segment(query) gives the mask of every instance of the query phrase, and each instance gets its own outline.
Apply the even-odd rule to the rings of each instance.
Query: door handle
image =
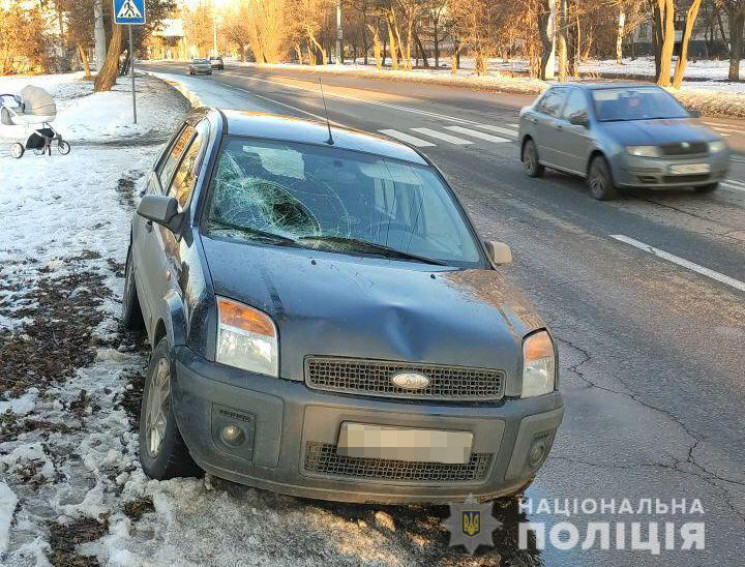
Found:
[[[557,131],[561,131],[563,130],[563,126],[561,124],[557,124],[556,123],[555,128]]]
[[[537,118],[529,118],[529,121],[534,124],[537,124],[538,121]]]
[[[153,228],[153,222],[149,220],[145,222],[145,228],[147,232],[152,232]]]

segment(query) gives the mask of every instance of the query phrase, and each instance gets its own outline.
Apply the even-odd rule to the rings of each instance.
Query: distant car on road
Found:
[[[568,84],[552,87],[531,106],[523,109],[520,115],[521,158],[528,176],[541,177],[547,167],[585,177],[593,197],[600,200],[613,199],[620,188],[635,187],[662,189],[693,187],[698,192],[712,192],[729,172],[730,151],[724,139],[700,123],[670,94],[657,86],[612,84],[606,85]]]
[[[211,66],[213,69],[222,70],[225,68],[223,58],[219,56],[215,57],[210,57],[209,61]]]
[[[213,70],[210,61],[207,59],[193,59],[189,66],[189,75],[197,75],[201,74],[212,75]]]
[[[387,139],[336,128],[331,141],[325,124],[259,114],[200,109],[189,116],[155,165],[133,223],[127,258],[122,320],[129,329],[144,325],[154,349],[145,382],[140,427],[140,457],[145,473],[156,480],[195,474],[202,470],[234,481],[309,498],[382,503],[463,501],[470,493],[483,500],[513,495],[525,489],[547,457],[563,415],[555,342],[532,306],[512,288],[496,268],[511,261],[509,247],[497,242],[482,242],[450,187],[435,167],[417,150]]]

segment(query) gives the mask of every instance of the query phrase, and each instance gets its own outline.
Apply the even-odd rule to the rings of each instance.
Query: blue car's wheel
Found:
[[[177,425],[173,411],[172,381],[175,376],[175,369],[167,339],[163,338],[154,349],[148,370],[142,400],[139,433],[139,451],[141,464],[146,475],[157,480],[165,480],[178,477],[201,476],[202,472],[192,459],[184,442]]]
[[[610,168],[606,159],[602,156],[598,155],[593,160],[590,166],[587,182],[591,194],[595,199],[603,201],[607,200],[611,200],[617,197],[618,192],[613,181]]]

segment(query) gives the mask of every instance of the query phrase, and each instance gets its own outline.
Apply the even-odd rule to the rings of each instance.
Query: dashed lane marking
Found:
[[[647,244],[624,235],[609,235],[614,239],[632,246],[643,251],[712,279],[741,291],[745,292],[745,282],[736,279],[699,265],[692,262],[659,249]]]

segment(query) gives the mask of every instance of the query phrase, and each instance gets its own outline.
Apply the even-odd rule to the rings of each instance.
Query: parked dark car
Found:
[[[225,68],[223,58],[219,56],[213,56],[215,57],[210,57],[209,61],[212,68],[215,69],[220,70],[224,70]]]
[[[197,75],[201,74],[212,75],[212,65],[208,59],[194,59],[189,66],[189,75]]]
[[[305,497],[358,502],[449,502],[472,494],[485,500],[523,491],[547,457],[563,415],[555,345],[543,321],[496,269],[512,260],[508,246],[497,242],[481,242],[458,200],[437,169],[417,150],[387,139],[336,128],[330,141],[326,125],[267,115],[203,109],[190,114],[156,164],[132,225],[125,281],[122,322],[129,328],[145,327],[153,349],[142,402],[140,457],[145,474],[157,479],[196,474],[201,470],[241,483]]]
[[[720,181],[725,179],[729,169],[730,151],[724,139],[697,120],[668,92],[656,86],[612,84],[608,85],[570,84],[551,88],[531,106],[523,109],[520,115],[521,156],[527,175],[541,178],[546,167],[585,177],[592,196],[600,200],[613,199],[620,188],[633,187],[660,189],[693,187],[698,192],[710,192],[716,190]]]

